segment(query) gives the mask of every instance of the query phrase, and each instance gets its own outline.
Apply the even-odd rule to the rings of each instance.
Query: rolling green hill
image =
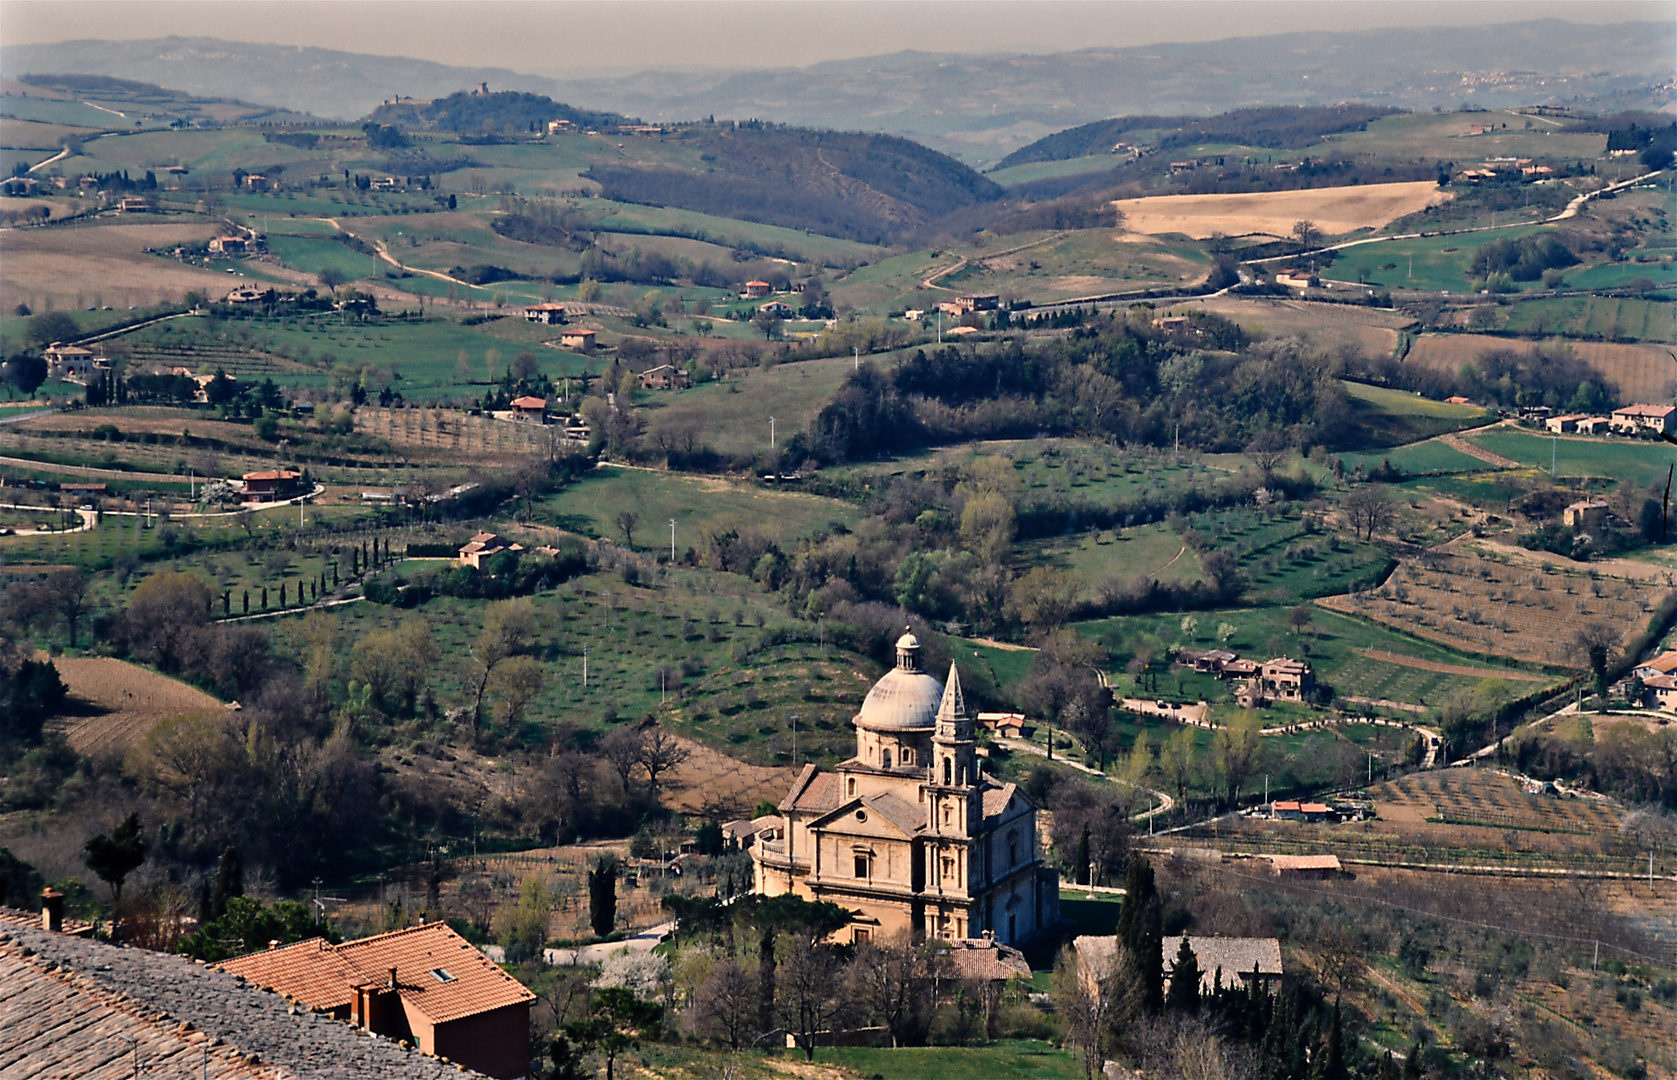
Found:
[[[1275,149],[1304,147],[1316,143],[1323,135],[1361,129],[1368,121],[1398,110],[1354,103],[1329,106],[1260,107],[1235,110],[1208,118],[1153,116],[1131,116],[1089,123],[1052,134],[1011,153],[998,164],[1001,169],[1029,163],[1075,159],[1109,151],[1118,141],[1135,141],[1134,136],[1144,133],[1154,136],[1148,140],[1159,150],[1203,142],[1227,142]]]

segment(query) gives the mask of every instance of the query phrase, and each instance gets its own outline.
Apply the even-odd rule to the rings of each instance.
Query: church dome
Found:
[[[875,730],[895,730],[932,729],[935,725],[935,718],[943,693],[943,684],[935,678],[921,671],[899,667],[889,672],[874,685],[867,695],[855,720],[857,726]]]
[[[918,656],[920,644],[910,630],[896,642],[896,667],[877,682],[867,695],[855,720],[857,726],[877,731],[895,731],[933,728],[944,688],[940,681],[920,670]]]

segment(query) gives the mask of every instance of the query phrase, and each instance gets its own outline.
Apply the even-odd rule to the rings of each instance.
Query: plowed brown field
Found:
[[[1152,234],[1181,233],[1200,240],[1218,232],[1231,236],[1258,234],[1286,237],[1298,220],[1312,220],[1323,234],[1331,236],[1366,228],[1375,230],[1395,219],[1451,199],[1451,194],[1430,181],[1256,193],[1157,196],[1115,201],[1129,231]]]
[[[1677,381],[1677,363],[1669,350],[1649,345],[1586,341],[1568,341],[1563,344],[1574,355],[1617,386],[1624,401],[1664,402],[1670,400],[1673,386]],[[1536,343],[1487,335],[1457,334],[1423,334],[1416,339],[1405,361],[1451,372],[1459,371],[1464,364],[1475,362],[1482,354],[1495,349],[1512,349],[1529,352],[1538,348]]]
[[[71,701],[65,715],[50,723],[53,729],[64,732],[78,752],[91,756],[122,754],[138,745],[159,722],[176,716],[222,710],[226,706],[207,693],[143,667],[110,658],[57,658],[53,661],[70,692]]]

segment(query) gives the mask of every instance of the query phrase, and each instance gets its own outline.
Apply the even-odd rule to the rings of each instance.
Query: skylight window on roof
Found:
[[[439,982],[444,984],[456,981],[456,977],[445,969],[439,967],[430,971],[429,974],[436,978]]]

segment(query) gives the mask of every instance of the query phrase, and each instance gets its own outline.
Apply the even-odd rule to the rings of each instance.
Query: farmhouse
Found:
[[[978,726],[1005,738],[1028,738],[1034,730],[1034,726],[1027,725],[1025,716],[1021,713],[1001,712],[980,712],[975,716]]]
[[[1677,677],[1667,674],[1659,674],[1640,679],[1643,690],[1643,705],[1666,711],[1677,710]]]
[[[1320,277],[1307,271],[1281,271],[1276,273],[1275,278],[1276,284],[1299,289],[1321,287]]]
[[[992,310],[996,310],[999,305],[999,296],[995,294],[971,294],[956,297],[953,303],[958,313],[968,313]]]
[[[982,774],[956,667],[943,684],[919,668],[920,643],[910,631],[896,642],[896,665],[869,692],[854,719],[858,753],[831,772],[806,764],[779,808],[782,820],[774,840],[760,834],[750,849],[757,894],[794,893],[809,899],[835,902],[856,913],[841,939],[858,942],[907,932],[947,940],[984,936],[1010,945],[1029,940],[1059,922],[1058,874],[1040,858],[1035,807],[1015,786]]]
[[[270,190],[270,181],[265,175],[257,174],[250,174],[245,177],[245,185],[249,190],[258,192]]]
[[[549,302],[524,307],[524,317],[530,322],[548,325],[556,325],[563,324],[566,320],[566,306],[561,304]]]
[[[1610,429],[1610,422],[1607,417],[1596,416],[1580,418],[1576,423],[1576,433],[1585,434],[1591,435],[1604,433]]]
[[[589,329],[575,329],[562,332],[560,342],[563,347],[586,353],[594,351],[596,341],[596,331]]]
[[[233,959],[220,964],[219,969],[393,1041],[410,1040],[426,1055],[444,1058],[496,1078],[522,1077],[528,1073],[529,1006],[536,996],[485,957],[445,923],[427,923],[337,945],[315,938]]]
[[[1578,421],[1587,419],[1586,414],[1564,414],[1547,418],[1544,422],[1545,429],[1552,433],[1576,433]]]
[[[575,130],[576,126],[574,122],[566,119],[556,119],[548,122],[547,127],[547,133],[552,134],[568,133]]]
[[[1272,873],[1281,878],[1297,878],[1328,879],[1338,875],[1343,871],[1339,859],[1333,855],[1263,855],[1270,863]],[[1304,808],[1319,807],[1325,812],[1327,807],[1317,804],[1304,804]]]
[[[1178,654],[1178,662],[1191,667],[1197,672],[1221,675],[1224,671],[1227,664],[1238,659],[1238,655],[1230,650],[1222,649],[1212,649],[1207,651],[1183,650]]]
[[[1164,316],[1152,318],[1151,325],[1155,328],[1163,329],[1168,331],[1187,328],[1190,321],[1187,316]]]
[[[546,399],[532,396],[522,396],[509,401],[510,419],[521,422],[545,424]]]
[[[1579,531],[1596,531],[1606,525],[1608,516],[1608,505],[1605,501],[1594,498],[1587,498],[1566,506],[1563,511],[1563,525]]]
[[[655,367],[637,375],[637,384],[640,389],[652,390],[687,389],[690,385],[689,374],[687,370],[674,367],[666,364]]]
[[[1667,651],[1635,668],[1633,674],[1644,681],[1655,676],[1664,676],[1677,674],[1677,651]]]
[[[247,250],[247,242],[245,238],[236,236],[222,236],[211,239],[208,246],[211,252],[225,254],[244,254]]]
[[[35,914],[0,907],[0,1034],[6,1076],[110,1077],[138,1072],[141,1061],[149,1076],[213,1076],[219,1080],[252,1080],[283,1075],[301,1080],[330,1080],[350,1073],[365,1080],[430,1080],[478,1076],[387,1039],[376,1039],[185,956],[115,945],[45,928]]]
[[[251,286],[243,286],[232,290],[225,296],[225,302],[232,305],[248,304],[261,302],[267,294],[265,291]]]
[[[1677,429],[1677,407],[1669,405],[1633,404],[1613,411],[1610,420],[1611,429],[1616,432],[1631,433],[1644,429],[1662,433],[1668,433]]]
[[[293,470],[278,469],[253,472],[244,474],[244,501],[258,503],[275,502],[290,498],[301,491],[301,472]]]
[[[772,295],[772,286],[769,282],[758,280],[753,280],[745,282],[742,296],[747,299],[760,299]]]
[[[480,532],[459,549],[458,560],[461,564],[482,570],[483,561],[501,553],[517,554],[523,551],[523,546],[491,532]]]
[[[119,212],[129,213],[134,212],[149,212],[152,208],[150,201],[145,197],[123,197],[118,204]]]
[[[782,301],[770,301],[759,307],[759,311],[765,314],[783,319],[790,318],[794,313],[793,309]]]
[[[79,381],[97,369],[108,367],[108,361],[86,349],[75,346],[66,346],[55,343],[42,352],[48,367],[48,377],[70,381]]]

